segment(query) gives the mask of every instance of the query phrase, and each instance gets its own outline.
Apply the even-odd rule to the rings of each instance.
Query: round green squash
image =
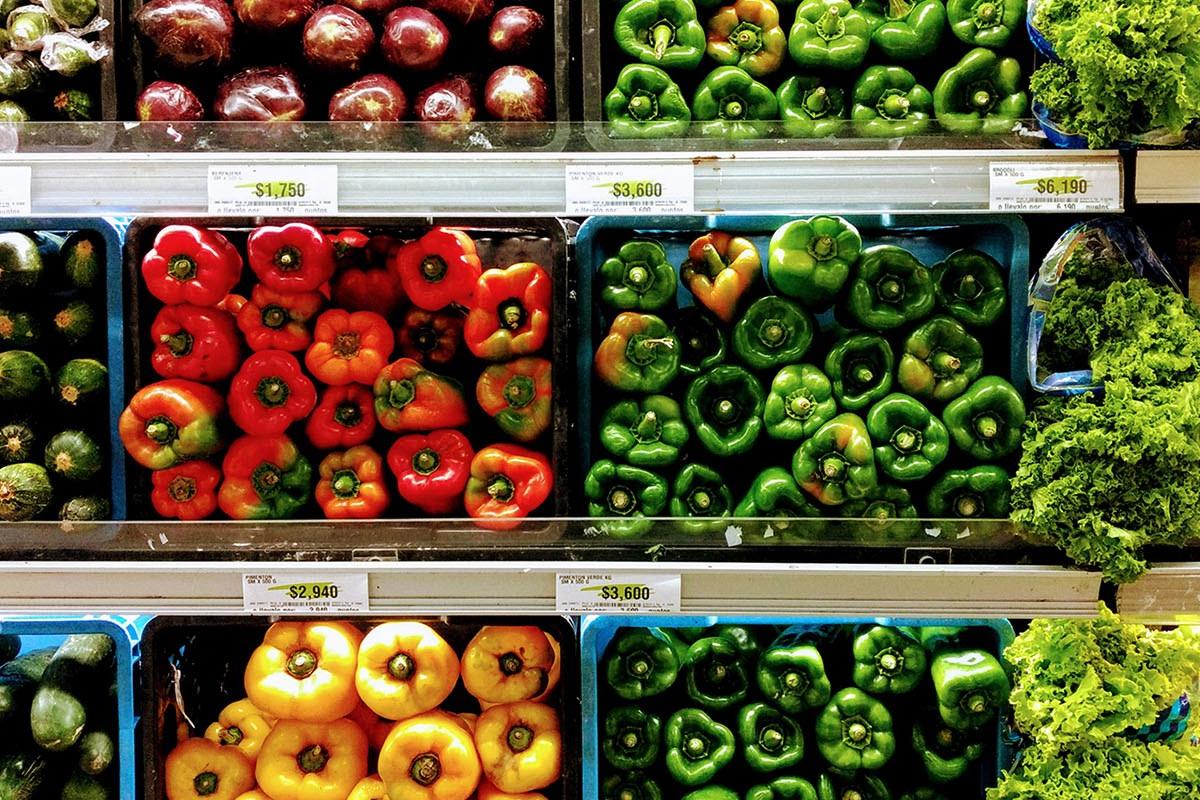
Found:
[[[47,469],[60,476],[72,480],[87,480],[95,476],[103,466],[103,451],[91,436],[81,430],[67,430],[55,434],[49,441],[45,449],[44,460]]]
[[[45,393],[49,385],[50,375],[45,362],[35,353],[25,350],[11,350],[0,353],[0,400],[26,400]]]
[[[73,301],[56,312],[53,317],[53,324],[59,334],[68,345],[75,345],[87,338],[94,330],[96,323],[96,314],[91,305],[83,301]]]
[[[43,261],[36,242],[28,236],[20,232],[10,231],[0,233],[0,294],[14,290],[27,290],[36,287],[40,281],[44,270]]]
[[[42,466],[32,463],[24,462],[0,467],[0,521],[25,521],[35,516],[45,509],[49,503],[52,495],[52,489],[48,473]]]
[[[36,436],[32,428],[24,423],[14,422],[3,426],[0,430],[0,463],[18,463],[32,458],[36,442]]]
[[[94,231],[78,231],[70,236],[64,244],[61,253],[64,271],[71,284],[79,289],[87,290],[96,286],[104,272],[102,260],[103,254],[103,242]]]
[[[111,518],[111,504],[107,499],[95,496],[81,496],[72,498],[62,505],[59,511],[59,519],[65,521],[85,521],[106,520]]]
[[[69,407],[80,407],[102,395],[106,387],[108,371],[104,364],[94,359],[72,359],[64,364],[59,370],[55,379],[55,394],[58,399]]]

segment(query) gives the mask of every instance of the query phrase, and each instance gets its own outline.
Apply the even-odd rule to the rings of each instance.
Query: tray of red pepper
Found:
[[[269,520],[288,519],[474,518],[478,526],[503,531],[520,526],[522,518],[566,515],[566,411],[555,376],[567,355],[566,337],[551,325],[556,305],[565,304],[566,232],[557,220],[532,220],[508,227],[457,221],[378,221],[315,225],[301,221],[136,221],[126,237],[125,260],[130,296],[129,396],[118,426],[132,475],[126,487],[132,518]]]

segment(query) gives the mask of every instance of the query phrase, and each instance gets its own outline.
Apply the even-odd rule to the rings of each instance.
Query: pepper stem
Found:
[[[912,0],[889,0],[888,18],[894,20],[903,19],[909,15],[913,8],[913,4]]]
[[[697,734],[692,734],[684,741],[683,750],[685,756],[692,760],[697,760],[706,756],[708,751],[708,744],[706,740]]]
[[[352,331],[345,331],[338,334],[335,338],[333,344],[333,351],[336,356],[345,359],[350,359],[355,357],[359,352],[361,348],[359,333]]]
[[[725,98],[721,111],[721,118],[727,120],[740,120],[745,118],[747,113],[747,106],[744,100],[736,96]]]
[[[445,260],[438,256],[430,253],[423,258],[420,265],[421,277],[428,282],[437,282],[443,279],[446,275],[448,271],[448,265]]]
[[[194,479],[183,475],[179,475],[172,479],[168,485],[167,490],[168,495],[173,501],[181,503],[189,501],[194,498],[197,492],[197,484]]]
[[[428,475],[436,471],[440,464],[440,458],[437,452],[430,448],[424,448],[414,453],[411,463],[414,470],[422,475]]]
[[[297,680],[302,680],[312,675],[318,667],[318,659],[312,651],[307,649],[299,649],[290,654],[285,664],[286,673]]]
[[[881,652],[877,658],[877,666],[880,672],[886,675],[894,675],[900,672],[903,666],[903,657],[895,651],[890,648]]]
[[[973,425],[976,435],[982,439],[989,440],[995,439],[999,435],[1001,426],[999,420],[993,413],[985,413],[975,418]]]
[[[793,671],[789,671],[782,676],[782,686],[793,693],[806,688],[808,683],[800,673]]]
[[[499,667],[503,675],[510,676],[518,674],[523,670],[523,660],[516,652],[507,652],[498,658]]]
[[[235,726],[229,726],[231,727],[221,728],[218,734],[218,743],[224,746],[235,746],[242,742],[244,738],[244,734],[241,729]]]
[[[780,750],[786,742],[786,738],[782,731],[776,726],[772,725],[764,728],[760,733],[758,743],[760,748],[768,752],[776,752]]]
[[[837,454],[829,454],[821,459],[819,463],[820,473],[823,479],[828,482],[837,482],[845,479],[847,470],[847,463],[841,455]]]
[[[862,386],[870,384],[875,380],[875,372],[871,365],[864,362],[860,362],[852,366],[850,373],[851,379],[856,383]]]
[[[632,676],[636,678],[644,678],[650,675],[653,668],[653,662],[650,656],[643,652],[639,651],[630,655],[626,660],[626,671]]]
[[[894,303],[900,301],[905,296],[905,288],[903,282],[894,276],[889,275],[879,282],[877,286],[877,294],[883,301]]]
[[[614,513],[620,515],[626,515],[631,513],[635,508],[635,501],[632,492],[624,487],[618,486],[613,488],[608,492],[607,503],[608,509]]]
[[[403,409],[415,399],[415,387],[411,380],[407,379],[403,379],[398,381],[390,381],[387,399],[390,406],[396,409]]]
[[[192,259],[184,255],[174,255],[168,260],[167,271],[167,275],[175,280],[184,281],[189,280],[196,276],[197,270],[197,265]]]
[[[288,320],[289,315],[286,309],[277,305],[269,305],[262,308],[260,315],[261,322],[266,327],[272,329],[277,329],[284,326]]]
[[[630,116],[637,121],[647,121],[655,119],[658,115],[658,99],[650,93],[639,89],[629,100],[627,107]]]
[[[740,414],[740,410],[738,405],[732,398],[718,398],[712,407],[712,416],[715,421],[724,425],[730,425],[737,421]]]
[[[752,54],[761,50],[763,46],[763,35],[762,28],[752,23],[743,21],[730,33],[729,40],[743,53]]]
[[[988,109],[992,104],[992,94],[988,91],[984,89],[979,89],[974,92],[971,97],[971,105],[976,109],[982,111]]]
[[[721,255],[712,243],[706,243],[702,249],[702,255],[705,263],[708,269],[708,278],[715,278],[724,270],[728,267]]]
[[[439,780],[442,771],[439,758],[434,753],[425,753],[412,760],[410,767],[410,777],[421,786],[430,786]]]
[[[990,0],[983,2],[977,3],[974,8],[974,18],[976,27],[982,29],[997,26],[1003,22],[1003,6]]]
[[[828,91],[825,86],[818,86],[805,94],[802,105],[804,110],[811,118],[816,119],[826,116],[829,112],[831,108]]]
[[[363,417],[361,409],[356,403],[342,403],[337,406],[332,416],[333,421],[342,426],[348,428],[353,428],[362,422]]]
[[[361,481],[356,473],[350,469],[338,470],[332,477],[331,487],[335,496],[340,499],[347,499],[357,496],[361,485]]]
[[[625,285],[639,293],[644,293],[650,286],[652,282],[652,272],[644,262],[635,262],[627,265],[624,280]]]
[[[841,17],[839,7],[830,5],[814,25],[819,36],[828,42],[842,37],[845,32],[845,22]]]
[[[216,793],[219,787],[219,776],[215,773],[210,771],[206,771],[198,774],[194,777],[193,782],[194,789],[197,795],[202,796],[207,796]]]
[[[870,731],[865,723],[861,721],[854,721],[847,725],[846,734],[850,741],[856,744],[860,744],[866,741],[870,735]]]
[[[671,44],[675,37],[675,27],[668,21],[664,19],[659,21],[652,26],[649,31],[649,35],[654,51],[657,60],[661,61],[664,57],[667,49]]]
[[[781,320],[775,319],[767,319],[761,325],[758,332],[758,338],[763,345],[769,348],[776,348],[781,346],[787,341],[787,328]]]
[[[297,758],[297,762],[302,772],[307,773],[313,773],[323,771],[330,758],[330,753],[326,748],[320,745],[313,745],[300,752]]]
[[[817,235],[809,242],[808,249],[809,254],[815,259],[819,261],[824,261],[829,260],[835,257],[838,249],[836,238],[826,235]]]
[[[728,676],[728,671],[726,666],[718,662],[714,662],[708,668],[707,673],[707,677],[711,683],[718,685],[724,682]]]
[[[654,411],[646,411],[634,427],[632,432],[639,443],[646,443],[658,441],[661,437],[661,426],[658,420],[657,415]]]
[[[948,374],[958,371],[962,365],[961,359],[953,354],[946,351],[937,351],[930,359],[930,363],[936,374]]]
[[[657,358],[656,348],[662,347],[668,350],[673,349],[676,342],[670,338],[653,338],[638,334],[630,338],[626,348],[626,359],[635,365],[644,367],[653,363]]]
[[[798,390],[790,394],[786,399],[784,408],[786,415],[794,419],[801,420],[807,419],[814,411],[816,404],[813,399],[806,390]]]
[[[290,395],[290,390],[286,382],[278,376],[269,376],[261,379],[256,389],[257,396],[262,405],[268,408],[274,408],[282,406],[287,402]]]
[[[687,502],[690,509],[695,515],[706,515],[711,511],[714,504],[714,499],[712,494],[705,486],[694,490],[689,494]]]
[[[160,342],[166,345],[173,355],[179,357],[184,356],[190,353],[193,347],[194,340],[191,334],[185,331],[172,335],[164,334],[160,336]]]
[[[638,731],[634,729],[628,729],[622,733],[620,741],[622,749],[629,751],[634,751],[638,749],[641,743],[641,738]]]
[[[524,408],[535,400],[536,388],[533,379],[525,375],[513,375],[505,385],[503,391],[504,399],[511,408]]]
[[[899,120],[907,117],[911,107],[911,101],[902,93],[898,90],[889,90],[881,99],[875,108],[881,117],[890,120]]]
[[[841,794],[841,800],[865,800],[860,792],[854,788],[848,788]]]
[[[969,518],[978,516],[982,511],[983,505],[977,496],[970,494],[964,494],[957,497],[954,502],[954,509],[956,516],[963,518]]]
[[[396,654],[388,661],[387,670],[389,674],[394,678],[401,681],[407,681],[412,677],[415,672],[415,662],[409,654],[401,652]]]
[[[174,422],[165,416],[158,416],[148,420],[144,428],[146,436],[150,439],[159,444],[165,444],[172,441],[177,437],[178,429]]]
[[[518,331],[525,323],[527,313],[521,302],[514,298],[510,298],[499,305],[497,310],[499,326],[510,331]]]
[[[263,462],[254,469],[251,476],[251,481],[256,493],[261,499],[268,499],[277,494],[282,476],[278,467],[268,462]]]
[[[969,274],[963,276],[958,285],[956,293],[959,298],[966,300],[975,300],[981,295],[983,290],[981,285],[975,275]]]
[[[289,272],[298,270],[302,265],[303,260],[300,251],[289,245],[282,247],[274,253],[273,262],[282,272]]]
[[[512,481],[504,475],[495,475],[487,484],[486,491],[491,498],[500,502],[507,503],[511,502],[515,494],[515,487]]]
[[[987,711],[990,706],[987,696],[981,693],[976,692],[969,695],[963,700],[961,704],[964,709],[973,714],[981,714]]]
[[[517,725],[509,729],[507,736],[507,743],[508,747],[512,752],[517,753],[524,752],[532,745],[534,737],[533,731],[525,725]]]
[[[923,443],[921,434],[913,428],[906,426],[901,426],[895,433],[892,440],[892,443],[896,450],[905,454],[914,452],[920,449]]]

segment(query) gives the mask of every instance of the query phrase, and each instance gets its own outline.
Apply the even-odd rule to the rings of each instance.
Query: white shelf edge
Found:
[[[1200,622],[1200,562],[1182,562],[1152,568],[1135,582],[1118,587],[1116,597],[1117,611],[1130,621],[1167,624],[1188,621],[1193,623]]]
[[[1137,204],[1181,204],[1200,203],[1200,151],[1143,151],[1137,153],[1134,194]]]

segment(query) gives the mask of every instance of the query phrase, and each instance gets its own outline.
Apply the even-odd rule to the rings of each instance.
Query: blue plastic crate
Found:
[[[583,711],[583,797],[599,797],[601,764],[599,740],[601,719],[599,704],[600,685],[599,664],[606,649],[620,628],[653,627],[672,629],[694,627],[708,627],[719,624],[778,626],[809,625],[817,626],[875,624],[894,626],[941,627],[970,627],[990,630],[995,636],[995,654],[999,658],[1016,637],[1010,621],[1003,619],[904,618],[894,617],[838,617],[704,616],[606,615],[583,617],[580,635],[581,690]],[[1016,755],[1015,740],[1002,714],[995,724],[996,746],[993,763],[991,753],[984,756],[984,775],[991,774],[987,767],[993,765],[996,778],[1013,764]],[[805,755],[806,763],[813,757]]]

